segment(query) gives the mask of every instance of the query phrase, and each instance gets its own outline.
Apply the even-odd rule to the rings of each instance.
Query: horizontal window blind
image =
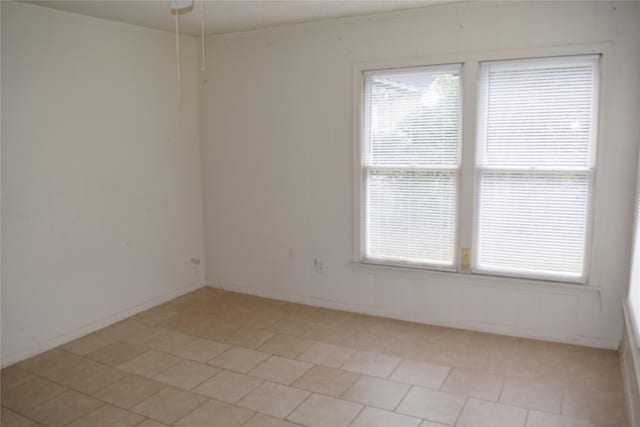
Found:
[[[596,107],[598,56],[576,56],[571,57],[489,62],[481,64],[480,116],[477,155],[478,179],[476,222],[476,248],[475,269],[479,271],[582,282],[585,277],[585,255],[588,241],[589,213],[595,157]]]
[[[460,142],[460,65],[454,65],[365,72],[363,164],[363,176],[365,188],[364,213],[364,258],[371,261],[453,267],[455,256],[457,195]]]

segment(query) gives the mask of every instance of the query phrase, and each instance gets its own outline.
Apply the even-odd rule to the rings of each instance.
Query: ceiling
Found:
[[[411,9],[446,2],[441,0],[345,0],[341,1],[329,0],[301,0],[293,1],[271,0],[226,0],[222,1],[206,0],[205,5],[206,34],[217,34],[334,18]],[[28,1],[31,3],[70,12],[157,29],[171,31],[175,30],[174,18],[171,13],[169,0],[139,0],[129,1],[107,0],[86,0],[80,1],[50,0],[48,1]],[[200,1],[196,0],[193,10],[180,15],[180,26],[181,32],[194,35],[200,34]]]

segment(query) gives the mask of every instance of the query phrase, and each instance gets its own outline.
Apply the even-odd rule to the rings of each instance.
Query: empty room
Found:
[[[0,424],[4,427],[454,427],[640,427],[640,1],[233,0],[61,1],[1,1],[1,161]]]

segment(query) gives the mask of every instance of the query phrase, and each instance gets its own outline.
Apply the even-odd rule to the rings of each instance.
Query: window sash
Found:
[[[574,56],[481,62],[480,73],[476,149],[473,246],[475,254],[472,258],[472,273],[484,274],[576,283],[586,283],[588,276],[588,268],[592,234],[593,193],[596,155],[596,146],[599,75],[599,55]],[[593,66],[591,103],[590,128],[587,163],[581,166],[553,165],[527,165],[522,163],[493,165],[489,164],[485,156],[488,135],[489,75],[490,71],[519,71],[526,65],[526,70],[535,69],[544,69],[552,65],[573,66]],[[492,267],[482,263],[481,219],[483,198],[481,181],[483,174],[493,173],[517,173],[566,175],[584,174],[587,182],[585,217],[582,251],[582,270],[579,275],[544,270],[520,268]]]
[[[363,71],[363,77],[362,110],[360,156],[361,160],[360,169],[361,190],[360,195],[360,262],[373,264],[452,271],[456,271],[457,261],[458,219],[460,172],[460,163],[462,139],[462,85],[461,64],[426,66]],[[454,161],[449,163],[437,164],[429,164],[408,162],[403,159],[399,161],[389,161],[385,160],[383,164],[373,162],[370,153],[371,144],[370,125],[371,113],[369,99],[370,94],[369,78],[419,75],[423,73],[435,75],[453,73],[458,75],[458,90],[457,143]],[[453,212],[451,217],[453,222],[453,237],[451,241],[451,258],[447,263],[436,259],[384,256],[376,255],[371,249],[372,237],[372,225],[370,220],[371,210],[371,188],[370,177],[372,172],[405,173],[450,173],[453,179]],[[410,235],[407,239],[409,246],[411,240]]]

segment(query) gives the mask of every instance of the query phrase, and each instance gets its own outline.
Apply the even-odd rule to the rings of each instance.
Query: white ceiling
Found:
[[[334,18],[410,9],[446,2],[447,0],[363,0],[301,0],[293,1],[271,0],[227,0],[221,1],[207,0],[205,4],[206,34],[216,34]],[[169,0],[139,0],[129,1],[107,0],[85,0],[81,1],[50,0],[28,2],[65,11],[163,30],[174,31],[175,25],[171,12]],[[196,0],[193,10],[180,15],[180,27],[182,32],[194,35],[200,34],[200,1]]]

